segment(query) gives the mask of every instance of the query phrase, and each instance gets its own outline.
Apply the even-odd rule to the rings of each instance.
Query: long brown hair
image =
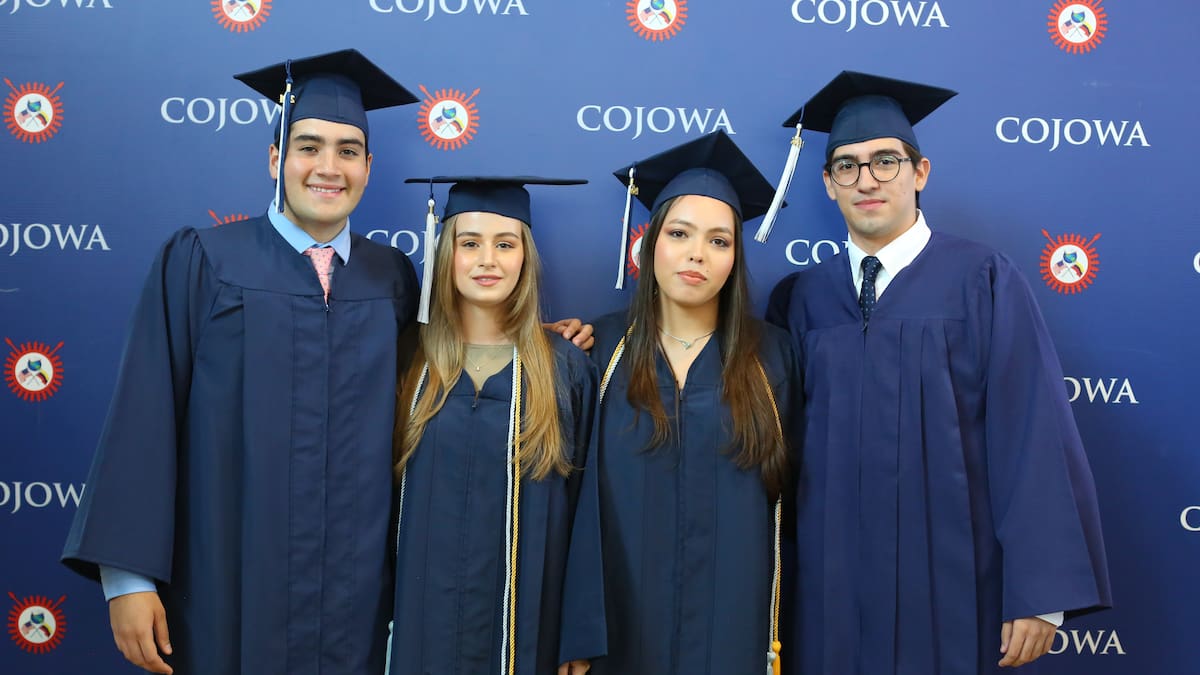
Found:
[[[747,267],[741,240],[743,224],[734,212],[734,262],[730,275],[719,293],[717,331],[722,362],[723,398],[730,408],[733,422],[732,447],[742,448],[733,460],[742,469],[759,466],[765,489],[772,500],[780,494],[788,468],[786,450],[778,433],[771,396],[755,362],[761,337],[761,323],[750,314],[751,303]],[[656,243],[668,212],[678,197],[664,202],[654,214],[642,239],[639,262],[639,280],[629,311],[629,322],[634,328],[626,343],[624,360],[629,373],[627,397],[634,410],[647,412],[653,420],[652,448],[670,441],[672,430],[660,397],[656,373],[656,357],[660,350],[658,332],[660,322],[659,291],[654,269]]]
[[[465,345],[459,310],[460,296],[454,281],[455,217],[450,217],[445,223],[437,245],[429,323],[421,326],[416,353],[399,386],[393,446],[395,476],[398,480],[417,447],[428,423],[441,409],[462,374],[465,360]],[[523,364],[523,408],[519,458],[523,474],[540,481],[553,472],[566,476],[571,467],[566,457],[558,412],[555,355],[541,322],[540,287],[541,263],[528,226],[522,222],[521,236],[524,259],[519,278],[504,307],[501,330],[513,339]],[[409,411],[421,372],[427,362],[429,370],[423,390],[411,417]]]

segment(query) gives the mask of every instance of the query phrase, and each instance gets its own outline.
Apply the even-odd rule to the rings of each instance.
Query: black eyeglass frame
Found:
[[[843,187],[853,187],[861,177],[861,169],[865,165],[872,176],[878,183],[886,183],[894,180],[899,176],[901,165],[906,162],[912,162],[912,157],[899,157],[889,154],[880,154],[865,162],[854,162],[846,158],[836,159],[826,165],[825,170],[836,185]],[[848,183],[839,182],[835,174],[832,170],[834,163],[845,162],[849,165],[853,165],[856,170],[853,180]],[[897,162],[896,174],[887,179],[881,179],[876,173],[874,166],[875,162],[889,159]]]

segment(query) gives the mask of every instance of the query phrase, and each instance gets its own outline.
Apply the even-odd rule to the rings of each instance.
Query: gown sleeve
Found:
[[[1061,366],[1047,329],[1028,284],[1007,258],[998,255],[981,280],[974,321],[980,330],[984,352],[986,396],[985,428],[990,499],[995,519],[995,532],[1003,552],[1003,619],[1007,621],[1063,610],[1069,617],[1110,606],[1111,600],[1105,553],[1093,478],[1066,394]]]
[[[62,560],[71,570],[98,580],[100,563],[169,583],[172,566],[175,512],[177,456],[180,432],[186,415],[193,364],[193,347],[215,297],[216,281],[209,271],[195,229],[182,229],[162,246],[151,268],[133,316],[110,407],[87,480],[86,488],[65,544]]]
[[[604,602],[604,579],[601,550],[596,427],[598,381],[595,368],[580,352],[570,359],[570,383],[573,419],[563,421],[573,426],[572,466],[576,468],[567,481],[573,515],[562,601],[562,622],[559,645],[559,663],[604,656],[607,652],[607,627]]]

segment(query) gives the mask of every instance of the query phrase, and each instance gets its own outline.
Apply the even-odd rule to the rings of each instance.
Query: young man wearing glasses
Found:
[[[911,126],[954,95],[952,91],[845,71],[802,108],[804,128],[830,133],[823,176],[828,196],[837,203],[850,233],[847,251],[811,269],[789,275],[773,291],[767,318],[790,331],[798,360],[801,396],[793,410],[795,444],[802,457],[797,493],[798,561],[794,635],[784,660],[801,673],[991,673],[1030,662],[1049,651],[1061,619],[1110,605],[1106,562],[1092,477],[1066,396],[1060,364],[1031,291],[1012,261],[994,249],[930,229],[917,202],[930,177],[930,160],[921,155]]]

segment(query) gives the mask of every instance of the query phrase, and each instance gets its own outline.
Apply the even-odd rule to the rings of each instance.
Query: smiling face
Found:
[[[372,157],[366,151],[364,133],[355,126],[315,119],[302,119],[291,124],[283,173],[285,193],[284,213],[292,222],[319,241],[326,241],[342,229],[361,199],[369,177]],[[270,150],[270,170],[272,178],[277,179],[278,148],[272,146]]]
[[[859,247],[871,255],[908,230],[917,220],[916,193],[924,189],[930,170],[930,161],[923,157],[918,161],[904,161],[896,178],[887,182],[878,182],[866,166],[861,167],[858,180],[854,185],[844,187],[834,183],[828,171],[822,173],[829,198],[836,201],[845,219],[851,240]],[[881,155],[890,155],[901,159],[909,157],[900,139],[882,138],[837,147],[831,155],[831,163],[844,159],[856,163],[869,162]]]
[[[520,220],[486,212],[466,212],[455,215],[454,232],[454,282],[463,303],[491,309],[502,306],[508,299],[520,279],[525,257],[522,234],[524,225]]]
[[[718,302],[720,292],[729,277],[735,261],[736,224],[734,211],[729,205],[719,200],[699,195],[685,195],[674,200],[665,216],[654,245],[653,272],[662,300],[686,307],[698,307]]]

